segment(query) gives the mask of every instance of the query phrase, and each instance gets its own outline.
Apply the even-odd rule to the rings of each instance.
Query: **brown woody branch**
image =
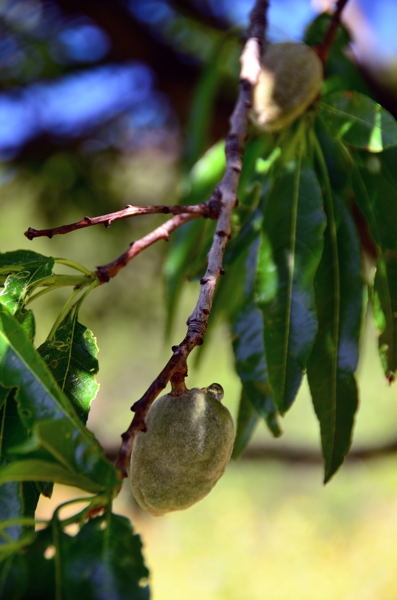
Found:
[[[333,14],[328,28],[324,36],[324,38],[321,44],[317,46],[317,53],[323,64],[327,61],[328,55],[333,44],[335,39],[336,34],[341,22],[342,13],[348,2],[348,0],[337,0],[335,10]]]
[[[191,218],[200,217],[213,218],[217,218],[219,210],[218,203],[213,199],[208,200],[210,201],[195,205],[177,205],[173,206],[161,205],[147,206],[141,207],[137,206],[127,205],[124,209],[103,215],[92,217],[86,216],[79,221],[52,228],[44,229],[35,229],[30,226],[24,234],[29,240],[43,236],[51,238],[56,235],[66,234],[76,230],[101,224],[108,228],[114,221],[121,219],[150,214],[191,215]]]
[[[146,235],[136,241],[132,242],[127,251],[108,264],[97,267],[96,274],[101,283],[106,283],[113,277],[134,258],[140,253],[148,247],[161,239],[167,241],[171,232],[184,224],[200,215],[196,213],[183,213],[179,215],[176,215],[165,223],[156,228]]]
[[[217,283],[223,273],[222,262],[227,242],[231,235],[231,216],[237,201],[237,189],[241,172],[244,146],[247,131],[248,115],[252,105],[252,90],[257,80],[260,69],[260,60],[266,25],[267,0],[256,0],[255,4],[250,16],[250,23],[247,40],[241,56],[240,88],[235,107],[230,119],[230,126],[225,145],[226,167],[224,175],[214,193],[220,200],[220,209],[213,241],[208,254],[207,269],[200,282],[200,292],[196,306],[187,321],[187,333],[180,344],[172,348],[173,353],[165,366],[143,395],[132,407],[135,414],[130,426],[122,435],[122,442],[116,463],[123,476],[127,476],[127,467],[134,437],[138,431],[145,431],[145,417],[152,403],[159,393],[171,382],[173,394],[178,395],[185,390],[185,378],[187,374],[187,358],[193,348],[203,343]]]

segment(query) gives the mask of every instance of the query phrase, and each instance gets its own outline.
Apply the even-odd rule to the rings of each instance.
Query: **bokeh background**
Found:
[[[28,248],[48,255],[68,257],[91,268],[110,261],[126,249],[129,243],[162,222],[160,217],[149,216],[113,224],[109,229],[91,228],[58,237],[28,241],[22,233],[29,227],[49,227],[120,209],[126,204],[170,204],[179,201],[182,177],[193,160],[190,135],[198,118],[205,124],[198,144],[204,149],[225,135],[236,92],[238,53],[252,2],[139,0],[0,0],[0,251]],[[134,507],[127,487],[116,501],[116,509],[130,516],[143,541],[155,600],[254,600],[265,597],[271,600],[395,600],[397,596],[397,458],[394,453],[397,437],[397,389],[384,381],[378,361],[374,331],[369,329],[364,336],[359,374],[361,401],[351,458],[329,484],[323,487],[317,425],[306,386],[283,422],[284,437],[274,441],[264,426],[258,429],[246,454],[232,464],[209,497],[187,511],[154,519]],[[197,292],[197,283],[187,281],[170,339],[165,339],[166,306],[162,272],[167,246],[163,241],[144,252],[113,280],[95,291],[83,308],[81,320],[95,332],[100,350],[100,391],[90,414],[89,425],[109,453],[113,453],[131,417],[129,407],[144,391],[168,359],[171,344],[181,341]],[[352,49],[377,97],[396,115],[397,93],[397,5],[395,0],[350,0],[345,16],[354,38]],[[198,365],[191,357],[189,384],[202,386],[216,380],[224,386],[226,402],[235,415],[240,388],[233,370],[229,331],[219,322]],[[268,36],[272,40],[301,39],[307,23],[330,2],[302,0],[278,0],[270,3]],[[44,339],[65,298],[64,291],[37,301],[38,342]],[[60,486],[52,500],[42,499],[39,516],[49,516],[54,504],[80,493]],[[214,89],[212,106],[201,106],[196,94],[206,76]],[[221,46],[225,57],[215,76],[208,67]],[[390,450],[377,456],[371,449],[385,446]]]

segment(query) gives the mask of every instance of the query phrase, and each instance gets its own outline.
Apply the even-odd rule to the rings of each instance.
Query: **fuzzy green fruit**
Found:
[[[258,128],[270,131],[277,131],[287,126],[291,123],[309,107],[319,94],[323,78],[323,69],[321,61],[313,49],[302,43],[287,42],[283,43],[271,44],[266,47],[262,59],[263,64],[258,82],[254,89],[252,119]]]
[[[178,396],[164,395],[155,402],[149,410],[146,419],[147,431],[138,433],[134,441],[130,465],[130,482],[133,496],[140,507],[154,515],[161,515],[167,512],[184,509],[195,503],[208,494],[223,473],[232,453],[234,438],[234,427],[232,418],[228,410],[220,401],[223,395],[223,389],[217,383],[207,388],[200,389],[194,388]]]

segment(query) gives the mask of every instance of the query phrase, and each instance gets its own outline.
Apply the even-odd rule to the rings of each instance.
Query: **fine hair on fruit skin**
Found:
[[[288,126],[310,106],[319,94],[323,79],[323,66],[321,60],[312,48],[303,43],[293,42],[284,42],[267,45],[263,54],[261,72],[253,93],[253,109],[250,117],[257,128],[267,131],[278,131]]]
[[[221,403],[219,389],[219,383],[207,388],[193,388],[179,395],[167,394],[158,399],[149,409],[146,419],[147,432],[138,432],[132,448],[129,477],[132,494],[138,505],[151,514],[158,516],[168,512],[187,508],[207,495],[222,475],[231,456],[235,436],[233,420],[227,408]]]

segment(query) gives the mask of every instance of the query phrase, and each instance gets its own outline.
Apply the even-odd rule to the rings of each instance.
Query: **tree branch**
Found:
[[[97,267],[96,274],[101,283],[106,283],[113,277],[135,257],[149,246],[162,239],[168,241],[170,233],[187,222],[202,215],[193,212],[176,215],[165,223],[156,228],[149,233],[138,240],[131,243],[128,250],[111,262],[105,265]]]
[[[257,0],[251,13],[247,40],[241,56],[241,64],[239,94],[230,121],[230,126],[225,145],[226,167],[224,175],[214,193],[220,200],[220,211],[212,244],[208,254],[207,269],[200,282],[200,291],[197,303],[187,322],[187,333],[180,344],[172,348],[173,353],[165,366],[143,395],[132,407],[135,414],[130,426],[122,435],[122,442],[116,463],[123,476],[127,476],[127,467],[134,437],[138,431],[145,431],[145,417],[153,401],[171,380],[172,393],[177,395],[183,392],[185,388],[184,380],[187,374],[187,357],[194,348],[202,343],[207,327],[216,286],[223,272],[222,263],[227,242],[231,235],[231,216],[237,201],[237,190],[242,166],[243,152],[247,129],[248,117],[252,104],[252,90],[257,81],[260,70],[262,48],[267,24],[266,15],[268,0]]]
[[[330,21],[330,23],[323,40],[321,44],[317,48],[317,53],[323,64],[327,61],[328,55],[334,41],[336,33],[340,25],[342,13],[344,9],[347,4],[348,0],[337,0],[335,10]]]
[[[251,445],[246,448],[239,458],[239,460],[262,463],[265,461],[276,461],[288,465],[297,465],[304,466],[321,465],[323,461],[321,452],[313,448],[296,445],[279,444],[275,445],[263,443],[263,444],[256,443]],[[397,441],[392,441],[380,445],[356,447],[350,450],[345,459],[345,464],[350,465],[389,457],[397,453]],[[109,460],[113,461],[117,458],[118,448],[105,448],[105,453]]]
[[[93,217],[85,216],[80,221],[51,228],[45,229],[37,229],[29,227],[24,234],[29,240],[39,237],[45,236],[51,238],[55,235],[67,234],[73,231],[101,224],[108,228],[114,221],[126,218],[150,214],[163,214],[186,215],[191,215],[191,218],[202,217],[215,219],[218,217],[219,207],[215,199],[210,199],[209,201],[195,205],[177,205],[173,206],[161,205],[146,206],[142,207],[137,206],[127,205],[124,209],[103,215]]]

